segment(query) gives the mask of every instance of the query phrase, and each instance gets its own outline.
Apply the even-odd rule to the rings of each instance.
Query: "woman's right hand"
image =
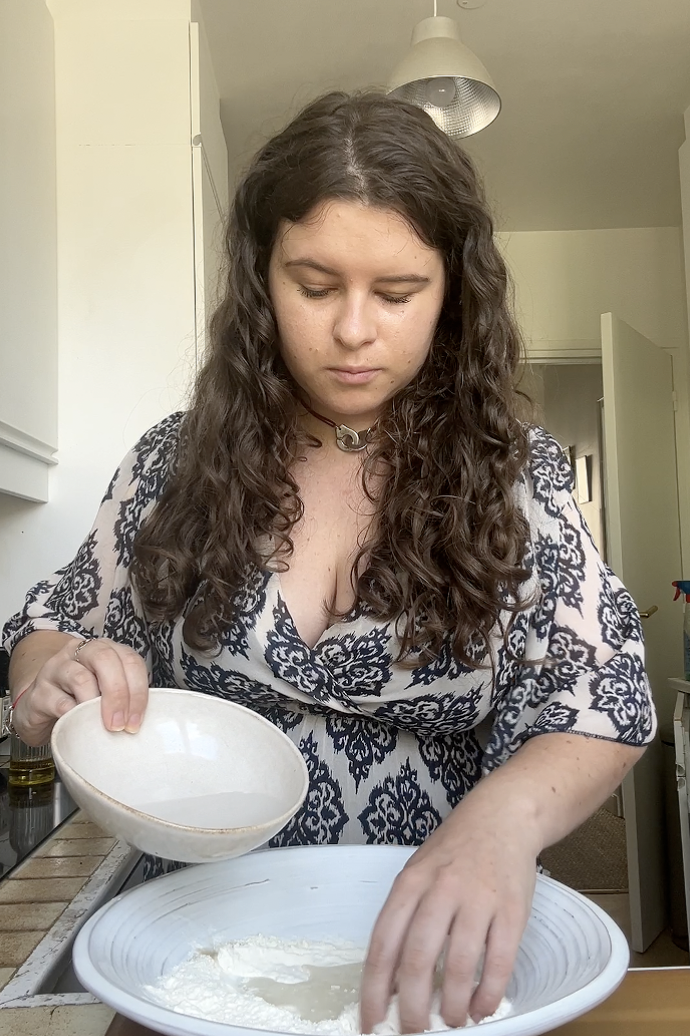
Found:
[[[100,696],[102,700],[102,719],[106,728],[113,731],[124,730],[134,733],[138,730],[145,710],[148,696],[148,675],[145,661],[132,648],[104,638],[89,639],[79,648],[78,659],[74,655],[81,641],[70,636],[69,641],[43,663],[32,682],[28,683],[19,702],[18,698],[23,689],[20,684],[13,696],[17,703],[13,716],[14,726],[26,744],[36,746],[48,743],[54,725],[58,718],[80,703]]]

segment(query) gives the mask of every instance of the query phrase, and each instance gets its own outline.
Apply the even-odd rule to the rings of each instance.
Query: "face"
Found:
[[[319,206],[307,219],[295,224],[284,222],[274,246],[269,269],[269,290],[276,316],[284,362],[312,408],[332,420],[360,429],[372,425],[389,400],[413,379],[428,356],[444,297],[445,277],[442,253],[426,245],[396,212],[333,199]]]

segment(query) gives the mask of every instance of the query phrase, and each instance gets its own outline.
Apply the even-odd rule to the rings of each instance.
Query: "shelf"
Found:
[[[49,493],[49,469],[57,463],[55,447],[20,430],[13,427],[5,422],[0,421],[0,492],[35,502],[47,502]]]

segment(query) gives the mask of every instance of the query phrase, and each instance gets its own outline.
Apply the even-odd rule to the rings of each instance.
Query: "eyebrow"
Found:
[[[334,276],[339,276],[338,271],[334,270],[323,265],[314,260],[307,258],[300,258],[287,261],[283,264],[285,268],[300,267],[306,267],[327,275]],[[430,283],[430,278],[416,274],[407,274],[403,275],[396,275],[384,276],[376,278],[376,283],[411,283],[426,284]]]

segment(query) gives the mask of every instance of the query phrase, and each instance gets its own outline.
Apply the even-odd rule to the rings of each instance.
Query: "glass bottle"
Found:
[[[8,782],[11,787],[30,787],[47,784],[53,781],[55,776],[55,768],[50,744],[37,747],[27,746],[16,734],[11,734],[10,755]]]

